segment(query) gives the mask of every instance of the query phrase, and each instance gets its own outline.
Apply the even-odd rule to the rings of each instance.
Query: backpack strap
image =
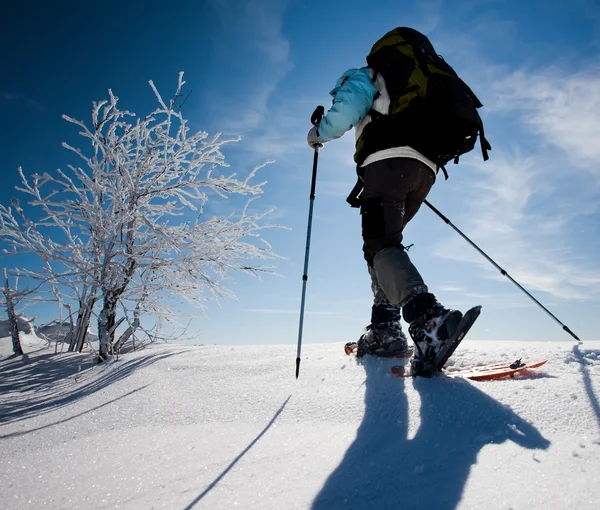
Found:
[[[375,110],[376,109],[371,108],[367,113],[370,117],[371,115],[371,122],[374,122],[380,120],[381,118],[385,116],[386,115],[382,113]]]
[[[369,68],[372,70],[373,74],[371,80],[373,84],[376,89],[376,93],[374,96],[372,104],[374,104],[377,99],[381,96],[381,92],[377,89],[377,84],[376,84],[378,73],[379,72],[375,69],[373,68]],[[374,119],[379,117],[376,116],[382,115],[378,112],[377,112],[372,108],[368,111],[368,115],[372,115],[370,116]]]
[[[360,208],[361,202],[359,196],[362,191],[364,187],[364,168],[357,165],[356,171],[357,175],[357,181],[355,185],[346,199],[350,206],[354,208]]]
[[[489,159],[488,152],[489,150],[493,150],[488,140],[485,138],[483,125],[480,131],[480,144],[484,161],[486,161]]]
[[[488,151],[493,150],[489,142],[486,138],[484,132],[483,123],[480,130],[480,143],[482,154],[484,161],[487,161],[489,158]],[[474,104],[477,109],[481,108],[483,105],[481,102],[472,90],[465,82],[461,80],[467,89],[469,95]],[[457,160],[456,158],[455,162],[456,164]]]

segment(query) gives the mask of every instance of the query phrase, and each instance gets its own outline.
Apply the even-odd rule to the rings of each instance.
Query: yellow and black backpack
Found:
[[[385,115],[373,110],[369,112],[373,120],[366,126],[357,142],[357,150],[354,157],[357,164],[361,165],[369,154],[387,148],[407,145],[412,147],[442,168],[452,159],[457,164],[459,156],[473,150],[478,134],[484,161],[488,159],[487,151],[492,149],[485,137],[483,123],[477,111],[482,105],[471,89],[461,80],[449,64],[437,53],[427,37],[414,29],[401,27],[391,31],[374,44],[367,58],[367,66],[383,76],[390,99],[389,111]]]

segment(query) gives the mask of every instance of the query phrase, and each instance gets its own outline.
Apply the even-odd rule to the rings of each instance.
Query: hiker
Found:
[[[319,123],[309,130],[307,137],[308,146],[316,150],[354,127],[356,139],[355,158],[359,180],[348,201],[361,211],[363,250],[371,279],[374,298],[370,325],[357,342],[357,357],[367,354],[388,355],[407,353],[409,346],[400,322],[402,311],[415,347],[411,363],[411,375],[430,376],[441,369],[475,319],[464,322],[461,311],[445,308],[430,291],[402,244],[403,229],[419,210],[435,181],[439,171],[447,162],[472,149],[478,133],[485,159],[490,146],[484,138],[483,127],[477,111],[481,104],[469,88],[437,54],[426,37],[413,29],[400,27],[388,33],[374,45],[367,59],[367,67],[348,70],[340,77],[332,91],[333,105]],[[456,128],[456,112],[439,114],[444,101],[451,103],[469,101],[469,116],[460,127]],[[448,95],[450,77],[455,91]]]

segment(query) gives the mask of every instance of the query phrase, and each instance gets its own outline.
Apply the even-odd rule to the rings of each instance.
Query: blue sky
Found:
[[[18,165],[28,174],[64,167],[73,161],[60,142],[80,143],[75,128],[60,118],[63,113],[88,121],[93,101],[106,98],[110,87],[125,108],[143,115],[155,106],[148,80],[152,79],[165,97],[175,89],[178,71],[184,71],[190,97],[184,110],[192,129],[242,136],[242,141],[224,152],[226,159],[241,176],[265,160],[274,159],[257,177],[268,182],[257,208],[277,207],[270,222],[286,225],[291,230],[266,230],[265,237],[284,259],[277,261],[279,277],[266,277],[260,282],[241,274],[231,286],[240,299],[219,307],[209,306],[209,319],[193,323],[201,343],[296,343],[297,335],[313,152],[304,143],[311,113],[318,104],[330,105],[329,91],[346,68],[363,66],[372,43],[395,26],[411,26],[426,33],[438,51],[472,87],[485,105],[481,112],[493,150],[484,164],[477,149],[449,168],[450,180],[438,179],[428,199],[583,339],[599,339],[600,283],[600,61],[600,6],[592,0],[562,0],[381,1],[376,4],[354,1],[209,0],[172,3],[125,1],[104,1],[99,8],[88,2],[26,2],[0,7],[0,40],[4,51],[0,71],[0,200],[5,204],[15,195]],[[344,201],[355,180],[352,132],[321,150],[313,221],[304,342],[346,341],[356,339],[370,319],[370,282],[362,256],[359,214]],[[481,303],[484,311],[471,335],[477,339],[569,340],[559,326],[434,214],[424,207],[405,231],[405,244],[414,244],[410,254],[432,290],[446,306],[462,309]],[[57,316],[53,310],[36,310],[39,323]],[[18,262],[2,258],[0,264],[11,267]]]

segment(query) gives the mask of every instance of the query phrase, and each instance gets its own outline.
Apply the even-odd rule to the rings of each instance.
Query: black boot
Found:
[[[463,315],[460,311],[447,309],[438,302],[433,294],[424,293],[417,295],[406,304],[403,310],[405,319],[409,324],[409,333],[415,345],[415,351],[411,363],[411,374],[417,376],[430,376],[441,370],[440,361],[444,360],[451,347],[449,340],[456,331]]]
[[[394,321],[386,323],[382,323],[375,325],[372,324],[367,327],[367,332],[361,336],[357,343],[357,349],[356,353],[357,357],[361,357],[366,354],[383,355],[391,355],[409,351],[407,338],[401,327],[400,321]]]

